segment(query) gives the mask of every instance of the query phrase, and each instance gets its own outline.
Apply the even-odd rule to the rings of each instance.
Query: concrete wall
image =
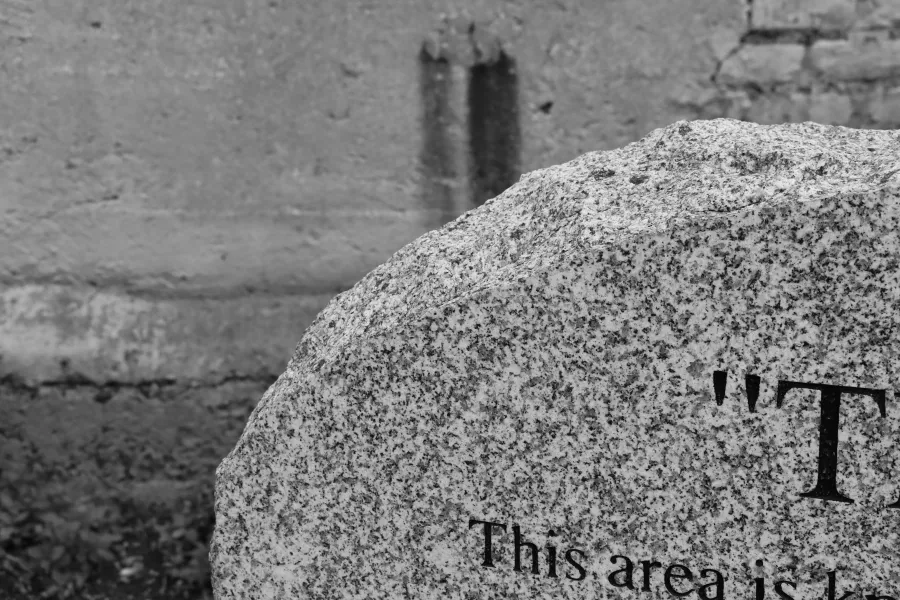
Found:
[[[143,589],[162,597],[199,597],[207,576],[204,553],[211,522],[212,471],[234,444],[253,405],[284,367],[303,330],[328,300],[412,240],[499,192],[524,172],[568,160],[586,151],[619,147],[677,119],[731,117],[765,123],[808,120],[866,128],[900,128],[900,0],[665,0],[494,0],[3,0],[0,14],[0,448],[0,517],[0,567],[41,588],[110,590]]]

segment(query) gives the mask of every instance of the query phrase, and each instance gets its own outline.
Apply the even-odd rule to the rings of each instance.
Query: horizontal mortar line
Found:
[[[230,375],[215,381],[209,381],[187,378],[164,378],[127,381],[113,379],[101,381],[93,380],[82,375],[76,374],[66,378],[28,382],[14,374],[8,374],[0,378],[0,385],[18,391],[36,392],[41,388],[55,388],[59,387],[68,388],[83,387],[125,389],[138,389],[156,386],[160,388],[183,388],[187,389],[208,388],[215,388],[234,383],[257,383],[271,385],[281,375],[272,373],[264,375]]]
[[[820,40],[849,40],[849,33],[845,30],[826,30],[814,28],[779,28],[777,29],[750,29],[741,36],[740,43],[750,45],[761,45],[791,43],[797,43],[796,39],[801,38],[804,44]]]
[[[118,279],[93,278],[94,283],[61,280],[59,275],[49,275],[22,280],[5,277],[0,277],[0,285],[5,287],[0,294],[10,289],[37,286],[55,287],[142,300],[155,301],[195,300],[200,301],[231,301],[241,299],[294,299],[304,297],[310,298],[335,295],[351,290],[355,283],[331,287],[283,286],[262,285],[249,283],[225,289],[206,286],[191,287],[179,281],[180,288],[160,289],[135,283],[123,283]],[[73,274],[66,273],[66,278],[70,278]]]
[[[722,91],[735,91],[754,92],[761,95],[772,93],[798,92],[810,94],[814,91],[832,91],[836,90],[850,92],[846,90],[841,90],[842,86],[855,85],[866,85],[871,87],[876,84],[881,84],[889,88],[900,84],[900,77],[891,77],[842,79],[828,78],[820,75],[812,84],[808,83],[801,85],[796,82],[782,82],[761,84],[756,82],[734,83],[724,83],[716,82],[717,87]]]
[[[108,202],[103,203],[84,203],[34,215],[28,215],[29,218],[40,219],[55,219],[65,213],[99,210],[106,212],[112,211],[144,217],[148,216],[163,217],[184,217],[200,219],[205,217],[237,219],[247,219],[273,217],[296,217],[363,216],[417,217],[432,212],[438,212],[438,209],[422,208],[331,208],[327,206],[313,208],[282,205],[275,208],[262,208],[250,210],[204,210],[177,208],[161,209],[124,205],[114,206]]]
[[[882,29],[865,29],[853,30],[849,29],[829,30],[810,28],[750,29],[740,37],[740,44],[753,45],[791,44],[804,45],[810,45],[818,41],[826,40],[831,41],[849,41],[852,35],[861,35],[887,32],[888,38],[892,40],[900,37],[900,27]]]

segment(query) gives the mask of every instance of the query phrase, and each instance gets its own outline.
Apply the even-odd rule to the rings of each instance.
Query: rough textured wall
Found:
[[[126,585],[151,597],[197,597],[205,582],[213,468],[235,443],[249,411],[284,367],[304,328],[335,293],[347,288],[403,245],[489,197],[527,171],[572,159],[583,152],[621,146],[677,119],[732,117],[768,123],[807,120],[861,127],[900,127],[900,2],[892,1],[617,1],[225,0],[3,0],[0,14],[0,415],[0,510],[0,568],[15,575],[0,578],[0,593],[33,582],[62,596],[85,585],[99,593]]]

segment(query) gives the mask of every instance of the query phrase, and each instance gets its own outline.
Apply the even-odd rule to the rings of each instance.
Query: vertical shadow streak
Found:
[[[469,149],[472,203],[476,207],[501,193],[516,182],[519,176],[519,162],[521,147],[518,98],[518,79],[514,59],[501,52],[499,59],[496,63],[488,65],[476,65],[470,71],[468,94],[469,116]]]
[[[452,79],[451,66],[445,58],[432,58],[423,46],[419,56],[419,83],[422,108],[421,115],[422,145],[420,153],[420,161],[422,180],[422,190],[421,203],[428,216],[426,226],[430,228],[437,228],[456,218],[453,183],[458,174],[454,161],[452,138],[449,132],[452,122],[451,93]]]

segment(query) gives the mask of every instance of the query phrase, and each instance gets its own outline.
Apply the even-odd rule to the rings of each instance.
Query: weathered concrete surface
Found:
[[[591,149],[621,145],[681,115],[667,103],[668,90],[686,82],[705,87],[716,63],[705,37],[710,28],[742,29],[740,2],[710,4],[696,0],[647,5],[564,2],[497,3],[396,1],[375,7],[363,0],[295,1],[87,2],[83,1],[23,4],[17,14],[18,29],[4,31],[4,85],[0,118],[0,283],[39,278],[106,285],[124,281],[141,289],[168,288],[210,294],[242,287],[332,291],[345,288],[425,230],[429,206],[420,202],[416,167],[420,143],[417,52],[443,12],[467,13],[493,24],[520,67],[522,105],[531,106],[541,91],[553,96],[553,115],[525,109],[523,167],[528,170]],[[676,34],[657,34],[658,22]]]
[[[887,35],[879,35],[868,42],[864,41],[857,43],[846,40],[822,40],[813,45],[810,50],[810,59],[813,69],[820,71],[827,80],[869,80],[892,79],[900,77],[900,40],[887,39]]]
[[[355,208],[302,210],[285,206],[275,211],[262,207],[237,211],[224,210],[202,214],[185,209],[151,210],[111,204],[77,204],[55,214],[31,215],[16,211],[0,225],[1,283],[11,284],[24,281],[85,284],[101,287],[125,287],[130,291],[165,296],[240,296],[258,291],[282,294],[296,294],[339,291],[375,265],[375,257],[391,255],[398,240],[412,239],[414,232],[424,233],[417,220],[424,213],[396,210]],[[402,198],[403,193],[394,186],[373,184],[365,192],[359,191],[360,198]],[[332,185],[331,194],[349,186]],[[307,185],[307,193],[318,188]]]
[[[616,148],[678,118],[729,116],[774,122],[786,116],[768,93],[741,98],[746,85],[799,86],[781,93],[807,95],[815,77],[839,86],[828,91],[845,96],[852,109],[827,110],[828,120],[855,126],[897,127],[895,111],[879,109],[877,88],[842,86],[847,81],[899,78],[898,51],[888,32],[900,24],[900,9],[890,1],[850,11],[852,3],[758,0],[749,7],[739,0],[710,4],[702,0],[604,5],[571,0],[523,2],[391,2],[375,8],[363,0],[292,2],[263,0],[167,2],[80,2],[5,3],[0,37],[5,71],[0,113],[0,282],[8,284],[34,280],[128,286],[138,290],[211,295],[242,289],[329,292],[348,287],[397,249],[427,230],[435,207],[421,197],[418,50],[447,14],[453,22],[483,24],[488,55],[500,48],[516,58],[521,83],[523,171],[567,160],[587,150]],[[819,40],[809,47],[775,38],[771,46],[739,42],[749,29],[772,32],[824,29],[843,38]],[[874,27],[881,33],[872,41],[845,37]],[[452,101],[461,123],[465,120],[464,93]],[[462,137],[449,152],[465,165]],[[800,118],[817,118],[823,111],[798,113]]]
[[[146,381],[190,381],[215,383],[230,377],[274,377],[283,369],[299,336],[332,296],[328,293],[312,296],[274,296],[254,295],[229,299],[147,299],[112,291],[56,285],[24,285],[0,290],[0,378],[10,377],[30,385],[38,385],[43,382],[79,382],[137,384]]]
[[[770,44],[768,45],[746,45],[741,47],[727,57],[720,68],[717,81],[729,85],[736,85],[752,83],[763,85],[789,82],[797,78],[802,70],[802,62],[805,55],[805,48],[797,44]]]
[[[750,4],[751,22],[754,29],[769,30],[780,30],[810,28],[825,30],[841,30],[852,26],[858,19],[856,0],[755,0]]]
[[[671,3],[485,2],[392,2],[375,10],[362,0],[305,3],[260,1],[167,3],[163,2],[6,3],[1,37],[5,72],[0,109],[0,283],[38,280],[128,286],[136,290],[212,295],[250,286],[256,290],[333,292],[348,287],[399,247],[426,231],[434,207],[420,196],[421,180],[416,168],[420,141],[417,52],[446,13],[462,23],[482,22],[491,33],[489,54],[501,47],[518,60],[523,110],[523,171],[563,161],[588,150],[618,147],[678,118],[731,115],[773,122],[786,116],[767,96],[734,101],[733,87],[804,84],[817,74],[827,81],[898,78],[896,40],[820,39],[807,51],[799,44],[775,40],[775,45],[741,45],[740,38],[750,27],[745,3],[680,0]],[[822,15],[847,13],[845,3],[756,1],[752,6],[753,28],[775,32],[823,26]],[[872,107],[877,90],[837,88],[857,110],[827,110],[829,121],[867,120],[885,127],[895,126],[894,112]],[[845,36],[850,28],[895,27],[900,13],[889,2],[850,18],[830,19],[829,30]],[[455,106],[464,122],[465,106]],[[815,119],[823,111],[799,115]]]
[[[881,94],[873,98],[871,109],[873,116],[877,119],[884,122],[896,122],[900,123],[900,86],[890,88],[882,89]]]

